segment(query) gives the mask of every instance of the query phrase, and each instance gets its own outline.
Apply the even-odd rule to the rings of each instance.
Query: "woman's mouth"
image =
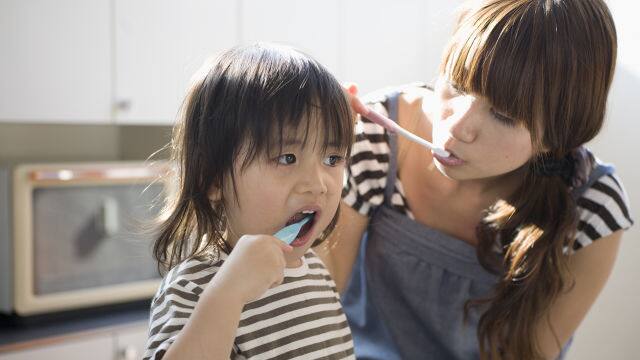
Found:
[[[454,153],[449,150],[446,150],[451,154],[447,157],[443,157],[435,153],[432,153],[434,158],[443,165],[446,166],[450,167],[459,166],[463,164],[464,162],[465,161],[457,157]]]

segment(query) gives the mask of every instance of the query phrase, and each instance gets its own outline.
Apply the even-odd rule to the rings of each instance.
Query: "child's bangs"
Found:
[[[335,149],[346,153],[350,150],[353,134],[352,116],[346,99],[325,94],[324,100],[320,100],[320,94],[309,94],[310,97],[297,106],[293,104],[281,104],[290,105],[289,109],[283,108],[277,111],[271,123],[273,125],[270,130],[269,142],[266,146],[267,151],[281,150],[281,145],[292,139],[300,141],[303,147],[310,146],[314,148],[319,147],[323,153],[329,148]]]
[[[272,155],[281,151],[284,144],[290,140],[300,141],[303,146],[320,146],[323,152],[330,148],[336,148],[342,152],[349,153],[353,135],[353,122],[350,106],[345,94],[336,79],[324,69],[310,61],[302,64],[296,64],[301,67],[293,76],[282,81],[275,91],[264,95],[261,104],[259,123],[250,131],[249,152],[245,161],[246,165],[257,156]]]
[[[539,27],[526,23],[534,21],[528,12],[532,11],[526,3],[504,2],[503,7],[495,6],[479,10],[472,16],[462,17],[455,34],[445,51],[440,70],[441,75],[460,90],[472,94],[476,94],[486,98],[497,111],[509,116],[529,129],[535,138],[535,122],[542,94],[543,84],[540,42],[533,41],[539,34]]]

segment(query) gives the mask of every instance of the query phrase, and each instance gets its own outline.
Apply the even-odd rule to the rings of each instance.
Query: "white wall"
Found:
[[[620,176],[624,183],[629,196],[636,225],[624,235],[620,252],[613,274],[600,297],[576,334],[573,347],[568,356],[569,360],[612,359],[640,359],[640,342],[637,335],[640,330],[640,312],[638,308],[640,301],[640,225],[638,227],[640,203],[640,170],[638,156],[640,148],[640,44],[640,23],[637,16],[640,6],[636,1],[613,0],[608,2],[616,23],[619,46],[617,69],[608,104],[608,114],[604,130],[591,145],[601,159],[614,163]]]

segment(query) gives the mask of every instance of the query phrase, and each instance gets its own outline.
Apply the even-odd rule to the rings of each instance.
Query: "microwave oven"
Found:
[[[24,164],[0,167],[0,314],[22,317],[138,301],[153,297],[160,280],[158,269],[152,256],[153,224],[164,204],[168,189],[165,174],[170,170],[167,162],[106,162],[100,163]]]

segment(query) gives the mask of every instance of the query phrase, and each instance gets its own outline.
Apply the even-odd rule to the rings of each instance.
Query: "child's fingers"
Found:
[[[292,246],[285,243],[279,240],[280,246],[283,251],[283,252],[288,253],[293,251],[293,247]]]

